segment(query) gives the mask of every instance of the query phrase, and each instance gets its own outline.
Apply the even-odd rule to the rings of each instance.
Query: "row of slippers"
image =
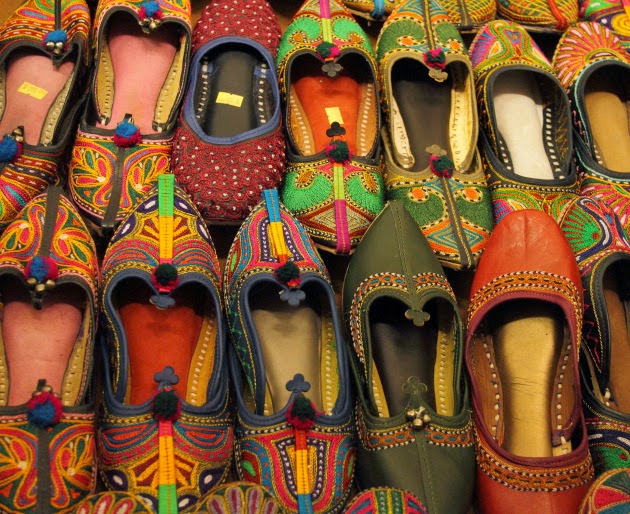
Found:
[[[189,514],[281,514],[285,512],[270,493],[260,486],[244,482],[236,482],[221,486],[209,492]],[[346,507],[345,514],[427,514],[428,512],[421,502],[410,493],[393,488],[374,488],[360,493],[352,499]],[[623,513],[630,505],[630,494],[627,489],[630,478],[630,469],[610,471],[598,479],[592,486],[576,514],[594,514],[619,509]],[[130,493],[114,493],[108,492],[91,496],[77,506],[75,514],[99,514],[105,512],[113,514],[153,514],[153,510],[144,504],[143,499]]]
[[[31,2],[19,9],[0,31],[0,59],[7,88],[1,127],[12,130],[26,114],[38,113],[38,135],[19,128],[0,142],[2,226],[8,224],[28,200],[56,181],[63,148],[73,135],[74,119],[83,111],[69,166],[69,188],[73,199],[92,226],[108,236],[162,173],[172,170],[207,222],[240,223],[255,206],[263,189],[282,185],[281,200],[303,224],[319,248],[343,254],[351,253],[387,199],[401,199],[423,230],[442,264],[456,269],[475,266],[495,222],[515,208],[541,207],[558,218],[579,191],[611,203],[624,225],[628,224],[630,130],[625,117],[630,59],[617,37],[598,23],[583,23],[569,29],[558,46],[553,67],[521,26],[499,19],[481,28],[468,54],[461,36],[437,1],[408,0],[399,4],[383,26],[374,54],[366,35],[344,7],[334,0],[308,1],[300,9],[282,37],[272,8],[262,0],[247,4],[234,0],[213,2],[205,8],[191,36],[189,2],[145,2],[101,0],[93,27],[94,69],[86,104],[70,101],[88,56],[89,13],[81,0],[65,1],[54,14]],[[45,46],[57,67],[55,74],[70,73],[53,90],[41,70],[51,65],[43,55],[19,55],[19,49]],[[478,120],[475,88],[481,112],[481,156],[477,148]],[[573,163],[574,143],[581,171],[579,180]],[[386,121],[381,128],[380,88]]]
[[[558,224],[544,212],[525,208],[506,215],[491,234],[472,285],[466,329],[453,292],[429,244],[401,202],[390,201],[367,232],[349,264],[341,301],[353,347],[346,344],[329,276],[307,232],[279,201],[277,190],[268,190],[238,231],[227,258],[223,276],[204,221],[172,174],[164,174],[115,232],[103,259],[99,282],[95,246],[75,207],[57,186],[31,201],[0,238],[0,282],[3,300],[3,351],[0,355],[0,471],[7,486],[0,491],[2,508],[10,513],[50,505],[53,511],[68,510],[94,487],[95,468],[108,489],[137,492],[161,512],[184,510],[226,479],[234,461],[240,479],[267,487],[287,512],[342,512],[355,475],[361,488],[389,486],[411,491],[431,513],[466,513],[475,496],[481,513],[528,512],[534,503],[545,512],[575,512],[596,473],[627,466],[630,413],[628,378],[627,290],[630,244],[612,210],[590,197],[576,198]],[[102,374],[93,382],[92,361],[97,360]],[[91,390],[97,390],[98,415],[91,405]],[[102,320],[98,337],[96,329],[98,311]]]

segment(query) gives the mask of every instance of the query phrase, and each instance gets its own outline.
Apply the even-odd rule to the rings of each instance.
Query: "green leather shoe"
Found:
[[[475,461],[467,384],[462,367],[463,329],[454,295],[441,267],[421,231],[400,201],[391,201],[367,231],[349,264],[343,291],[343,306],[353,343],[355,356],[354,369],[358,387],[359,405],[357,411],[359,439],[356,473],[361,488],[383,486],[403,489],[415,494],[430,513],[466,513],[470,505],[474,486]]]

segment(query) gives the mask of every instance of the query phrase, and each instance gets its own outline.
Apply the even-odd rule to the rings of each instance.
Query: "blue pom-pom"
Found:
[[[0,141],[0,162],[10,162],[14,160],[18,155],[20,150],[20,146],[16,139],[9,135],[5,135]]]
[[[65,44],[67,40],[67,34],[65,30],[55,30],[47,33],[45,40],[46,43],[56,43],[60,42]]]
[[[35,278],[39,282],[43,282],[47,278],[50,271],[50,267],[47,261],[43,258],[39,256],[35,256],[32,260],[30,264],[29,271],[29,276]]]
[[[130,138],[138,132],[138,128],[134,124],[127,121],[123,121],[116,126],[115,133],[116,135],[123,138]]]
[[[140,6],[145,9],[144,10],[144,11],[147,17],[152,17],[160,8],[160,4],[156,1],[150,0],[152,1],[145,2]]]
[[[55,424],[56,422],[57,413],[54,405],[49,401],[39,403],[27,411],[27,417],[30,423],[42,428],[46,428]]]

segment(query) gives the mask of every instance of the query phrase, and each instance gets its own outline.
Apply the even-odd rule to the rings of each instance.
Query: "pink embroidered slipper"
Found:
[[[88,60],[87,43],[90,21],[89,11],[84,0],[60,0],[53,2],[29,0],[16,10],[0,29],[0,229],[6,227],[18,214],[27,202],[57,181],[59,167],[65,147],[74,132],[77,115],[82,103],[76,101],[78,78],[82,76]]]
[[[101,0],[98,6],[93,32],[95,48],[95,65],[88,104],[82,119],[70,162],[69,187],[74,201],[95,227],[109,233],[136,205],[153,184],[157,176],[169,170],[173,136],[180,103],[182,99],[190,54],[191,22],[190,0]]]
[[[8,226],[0,240],[0,295],[3,307],[0,325],[3,341],[0,357],[0,474],[2,481],[0,492],[0,511],[5,512],[56,512],[70,508],[95,488],[94,435],[94,414],[89,402],[96,317],[97,264],[95,246],[80,215],[57,185],[27,204],[17,219]]]
[[[279,186],[284,169],[285,149],[284,136],[281,129],[280,98],[275,68],[275,59],[280,36],[280,29],[274,12],[266,0],[215,0],[204,9],[193,33],[193,55],[188,91],[176,134],[173,155],[173,170],[182,186],[191,197],[205,219],[213,223],[240,223],[258,202],[261,190]]]

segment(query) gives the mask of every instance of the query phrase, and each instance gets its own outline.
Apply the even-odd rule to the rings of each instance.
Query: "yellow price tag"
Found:
[[[216,101],[217,104],[224,104],[229,105],[240,108],[242,104],[243,98],[242,96],[222,91],[218,93]]]
[[[325,110],[328,120],[328,121],[331,125],[334,122],[338,122],[342,126],[344,122],[339,107],[326,107]]]
[[[48,91],[35,85],[28,82],[23,82],[20,86],[17,91],[24,94],[28,95],[39,100],[43,99],[48,93]]]

